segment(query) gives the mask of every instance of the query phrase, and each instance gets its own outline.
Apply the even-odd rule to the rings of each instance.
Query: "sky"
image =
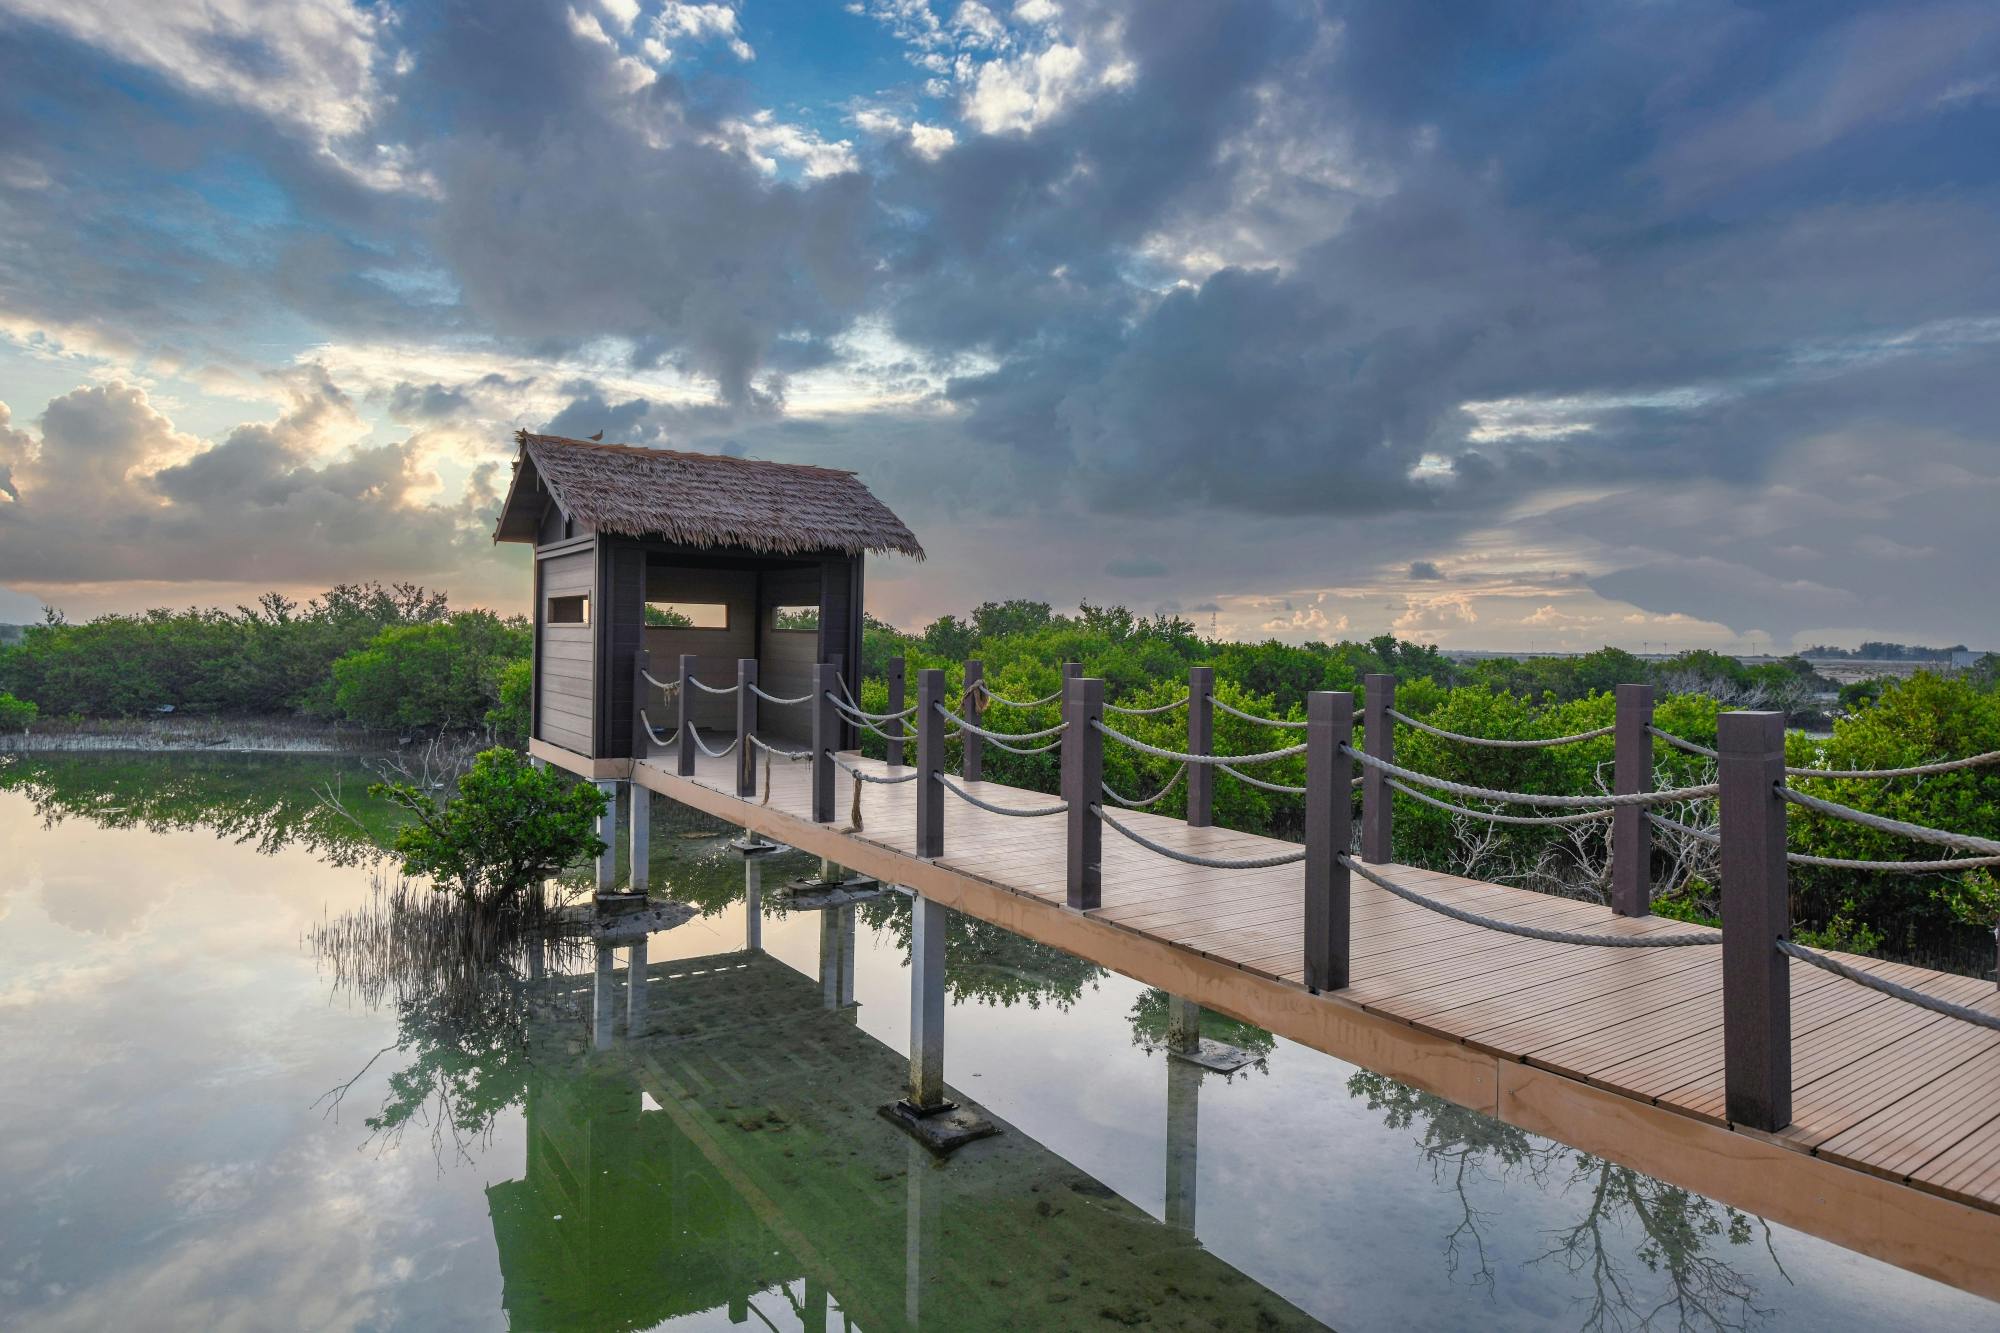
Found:
[[[299,0],[0,0],[0,621],[236,601],[363,579],[420,581],[469,604],[525,609],[528,553],[490,538],[520,428],[855,469],[916,531],[930,559],[873,562],[869,609],[904,627],[1006,596],[1177,613],[1226,637],[1327,640],[1387,633],[1456,648],[1708,647],[1752,651],[1874,639],[2000,647],[2000,4],[1203,3],[573,0]]]

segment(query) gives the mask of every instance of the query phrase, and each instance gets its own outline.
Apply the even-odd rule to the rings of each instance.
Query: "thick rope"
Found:
[[[1399,792],[1423,803],[1459,816],[1512,825],[1551,826],[1580,824],[1612,817],[1615,812],[1609,809],[1584,811],[1567,815],[1525,816],[1479,810],[1438,799],[1395,779],[1388,779],[1388,785]]]
[[[1881,993],[1936,1013],[1994,1030],[2000,1030],[2000,1017],[1943,1000],[1898,984],[1880,976],[1851,966],[1829,956],[1780,937],[1774,942],[1781,953]]]
[[[1662,730],[1649,724],[1646,729],[1650,735],[1667,743],[1672,747],[1694,755],[1711,759],[1719,758],[1718,751]]]
[[[1024,701],[1011,699],[996,695],[981,681],[978,686],[981,695],[990,703],[1020,709],[1034,708],[1057,702],[1063,696],[1060,690],[1038,699]]]
[[[836,758],[831,750],[826,754],[833,763],[859,781],[880,785],[896,785],[915,780],[920,774],[915,770],[897,777],[885,777],[867,773]]]
[[[1226,713],[1246,721],[1269,727],[1301,729],[1307,726],[1306,721],[1293,721],[1267,718],[1237,709],[1211,693],[1207,700],[1212,704]]]
[[[716,695],[726,695],[736,693],[739,687],[737,683],[726,687],[718,687],[709,685],[690,675],[689,682],[697,688],[705,692]]]
[[[793,762],[812,758],[812,752],[808,750],[791,750],[774,747],[753,734],[750,739],[752,744],[769,755]]]
[[[1204,765],[1245,764],[1266,762],[1305,753],[1306,747],[1303,743],[1277,750],[1245,755],[1198,755],[1157,747],[1137,740],[1105,725],[1100,721],[1094,721],[1093,726],[1105,736],[1140,752],[1171,760]]]
[[[984,733],[986,742],[1011,753],[1023,756],[1033,756],[1046,753],[1061,746],[1062,741],[1061,737],[1040,746],[1028,747],[1019,747],[997,739],[990,733]]]
[[[809,703],[813,697],[809,694],[792,698],[780,698],[767,693],[753,682],[749,687],[751,691],[757,698],[777,706],[791,706]]]
[[[1886,861],[1830,857],[1787,851],[1787,861],[1792,864],[1873,872],[1909,874],[1944,873],[2000,865],[2000,855],[1941,860],[1905,861]],[[1719,832],[1699,829],[1648,812],[1647,818],[1658,827],[1711,844],[1719,842]]]
[[[1206,857],[1181,851],[1153,841],[1113,819],[1100,805],[1091,805],[1091,809],[1103,823],[1144,848],[1177,861],[1200,867],[1223,870],[1242,870],[1267,868],[1296,863],[1303,860],[1306,854],[1304,849],[1269,857],[1245,859],[1229,859]]]
[[[1992,764],[2000,761],[2000,750],[1958,759],[1900,768],[1865,770],[1835,770],[1806,767],[1786,767],[1786,775],[1811,778],[1856,779],[1881,779],[1914,776],[1924,776]]]
[[[1605,737],[1615,733],[1615,726],[1607,726],[1581,733],[1551,738],[1509,739],[1484,738],[1452,732],[1429,724],[1391,708],[1388,716],[1417,730],[1445,739],[1472,745],[1495,748],[1517,748],[1521,749],[1553,747]]]
[[[1129,808],[1143,809],[1156,803],[1172,792],[1184,778],[1188,770],[1187,765],[1181,765],[1176,770],[1170,781],[1152,796],[1139,800],[1128,798],[1118,793],[1107,783],[1100,783],[1103,793],[1121,805]]]
[[[1027,809],[1006,807],[993,804],[973,795],[957,785],[942,773],[933,772],[932,777],[947,790],[973,806],[994,814],[1012,817],[1041,817],[1065,813],[1069,808],[1066,802],[1050,806]]]
[[[669,693],[676,691],[679,687],[679,681],[662,681],[651,675],[651,673],[642,669],[641,674],[646,681],[653,686]]]
[[[1821,814],[1840,819],[1881,832],[1984,855],[2000,855],[2000,841],[1942,830],[1895,820],[1808,795],[1788,786],[1780,785],[1775,789],[1783,799]]]
[[[984,739],[1004,744],[1009,741],[1029,741],[1062,734],[1067,728],[1067,721],[1038,731],[1026,733],[993,732],[980,727],[951,712],[941,703],[934,705],[939,714],[958,723],[962,731]]]
[[[663,738],[660,732],[652,726],[644,709],[639,709],[639,718],[642,725],[654,744],[663,745],[669,744],[674,738],[671,734]]]
[[[692,738],[695,745],[702,753],[716,759],[721,759],[726,757],[737,748],[740,738],[734,739],[720,751],[711,750],[701,739],[697,728],[690,727],[687,732]]]
[[[1507,921],[1474,913],[1428,897],[1385,878],[1344,853],[1337,859],[1355,874],[1399,898],[1461,922],[1545,942],[1617,948],[1659,948],[1719,945],[1722,941],[1721,932],[1644,936],[1598,935],[1554,930]]]
[[[1367,766],[1403,779],[1456,795],[1499,802],[1563,808],[1584,808],[1666,804],[1718,795],[1720,786],[1712,784],[1647,792],[1588,796],[1569,796],[1511,792],[1453,782],[1405,768],[1343,745],[1341,751]]]
[[[1108,703],[1104,705],[1106,711],[1133,716],[1144,716],[1164,713],[1176,710],[1185,706],[1190,702],[1191,695],[1184,695],[1180,699],[1170,703],[1148,708],[1131,708]]]
[[[858,705],[844,700],[829,692],[824,696],[839,709],[853,715],[857,720],[862,719],[880,722],[895,721],[910,717],[916,713],[917,706],[913,705],[898,712],[888,713],[874,713],[861,709]]]
[[[1307,787],[1270,782],[1239,771],[1227,763],[1215,765],[1218,770],[1254,787],[1280,794],[1303,795],[1308,791]]]

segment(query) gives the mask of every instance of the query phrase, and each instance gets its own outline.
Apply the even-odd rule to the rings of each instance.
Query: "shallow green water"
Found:
[[[700,914],[651,938],[642,1030],[593,1049],[593,952],[581,942],[470,942],[381,894],[365,852],[386,825],[355,796],[367,775],[339,760],[81,755],[0,765],[0,1325],[5,1328],[1281,1328],[1990,1327],[1996,1307],[1462,1111],[1264,1033],[1212,1019],[1208,1032],[1260,1056],[1235,1077],[1198,1073],[1160,1051],[1165,996],[975,921],[954,917],[948,952],[947,1081],[1004,1128],[939,1166],[875,1112],[901,1092],[909,1008],[908,903],[893,894],[833,912],[783,911],[775,887],[811,863],[769,861],[755,930],[742,902],[743,863],[688,812],[658,812],[655,882]],[[312,794],[338,780],[361,824],[325,816]]]

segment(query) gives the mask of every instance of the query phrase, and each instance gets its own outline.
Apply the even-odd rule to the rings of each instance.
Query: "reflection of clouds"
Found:
[[[50,920],[77,932],[110,938],[128,936],[165,900],[166,894],[135,866],[130,874],[108,867],[101,869],[80,869],[43,876],[39,898],[45,915]]]

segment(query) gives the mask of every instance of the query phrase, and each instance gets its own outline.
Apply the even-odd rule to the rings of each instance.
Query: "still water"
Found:
[[[694,909],[686,922],[650,936],[639,1031],[626,1031],[627,957],[614,957],[615,1035],[595,1050],[592,947],[578,938],[470,940],[423,891],[398,892],[371,853],[387,826],[357,765],[319,759],[74,755],[0,758],[0,1320],[5,1329],[634,1328],[1984,1328],[2000,1326],[1995,1306],[1439,1102],[1258,1030],[1210,1016],[1204,1032],[1256,1057],[1233,1077],[1199,1071],[1163,1051],[1167,996],[971,919],[952,917],[947,956],[946,1082],[1003,1127],[939,1165],[876,1113],[902,1092],[908,1037],[910,904],[894,893],[826,911],[789,908],[780,888],[817,865],[793,855],[763,861],[759,911],[746,908],[744,865],[719,825],[656,801],[654,885]],[[318,793],[338,793],[353,817],[333,813]]]

